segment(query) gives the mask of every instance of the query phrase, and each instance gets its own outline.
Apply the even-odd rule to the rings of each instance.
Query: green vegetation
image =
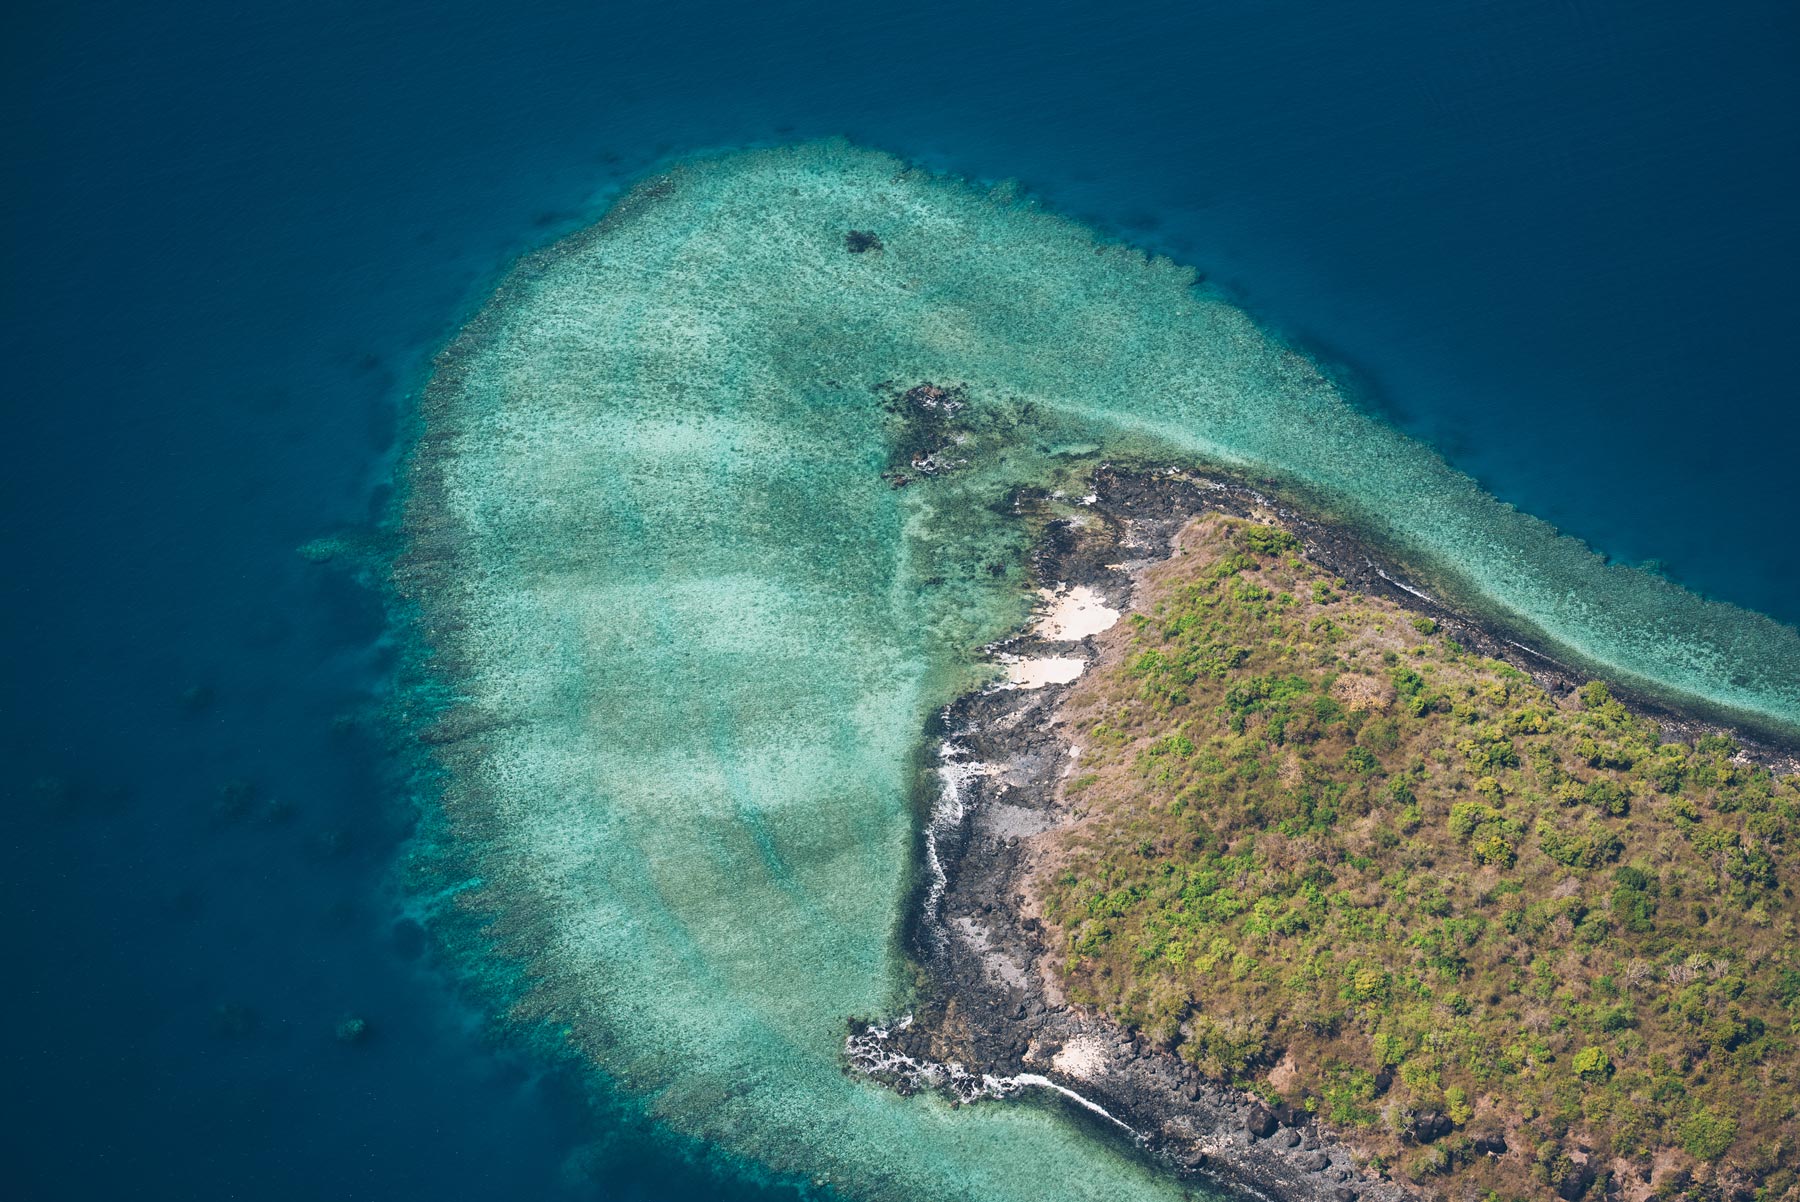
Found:
[[[1210,517],[1184,535],[1184,551],[1153,577],[1147,607],[1120,630],[1124,645],[1076,688],[1065,714],[1083,748],[1077,781],[1087,819],[1064,833],[1039,888],[1064,950],[1063,976],[1071,999],[1101,1007],[1217,1076],[1269,1091],[1273,1067],[1288,1099],[1307,1105],[1426,1191],[1543,1197],[1586,1152],[1601,1181],[1612,1166],[1664,1152],[1659,1187],[1795,1198],[1800,956],[1793,891],[1800,783],[1748,763],[1725,736],[1670,743],[1596,681],[1559,700],[1511,666],[1464,652],[1429,620],[1365,597],[1298,558],[1291,534]],[[1408,1125],[1435,1112],[1456,1129],[1424,1149],[1409,1147]],[[1474,1150],[1475,1136],[1504,1133],[1510,1152],[1494,1158]]]

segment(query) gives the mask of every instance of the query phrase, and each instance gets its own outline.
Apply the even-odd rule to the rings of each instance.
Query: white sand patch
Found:
[[[1052,1057],[1051,1065],[1057,1071],[1080,1080],[1092,1080],[1105,1068],[1106,1054],[1105,1045],[1098,1039],[1088,1036],[1076,1036],[1067,1042],[1063,1048]]]
[[[1039,637],[1053,641],[1075,641],[1110,628],[1119,620],[1120,612],[1107,606],[1100,595],[1087,586],[1059,586],[1057,590],[1039,589],[1045,605],[1032,629]]]
[[[1034,689],[1053,684],[1064,684],[1076,680],[1086,668],[1086,660],[1072,657],[1053,657],[1033,659],[1011,656],[1001,656],[1008,676],[1000,688]]]

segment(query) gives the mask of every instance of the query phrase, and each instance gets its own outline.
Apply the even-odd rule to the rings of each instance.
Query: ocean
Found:
[[[585,224],[623,184],[661,161],[700,150],[840,134],[947,171],[1019,181],[1054,208],[1195,265],[1264,320],[1343,369],[1373,412],[1430,442],[1492,492],[1627,563],[1651,561],[1688,588],[1795,622],[1800,563],[1788,469],[1796,426],[1785,365],[1797,236],[1786,216],[1800,123],[1797,18],[1787,6],[1538,4],[967,6],[852,11],[816,6],[379,6],[318,4],[167,9],[75,4],[15,8],[4,47],[7,392],[5,722],[5,898],[18,937],[8,1007],[7,1156],[26,1197],[694,1197],[762,1188],[721,1179],[566,1071],[523,1055],[443,986],[395,883],[412,818],[362,715],[381,703],[393,651],[375,598],[295,553],[306,540],[377,517],[427,363],[518,255]]]

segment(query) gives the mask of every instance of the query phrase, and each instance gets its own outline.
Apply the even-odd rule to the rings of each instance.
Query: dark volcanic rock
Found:
[[[1557,1196],[1568,1202],[1575,1202],[1585,1196],[1596,1179],[1595,1170],[1589,1164],[1579,1164],[1571,1167],[1555,1184]]]
[[[1428,1144],[1449,1135],[1454,1129],[1452,1122],[1446,1115],[1437,1111],[1425,1111],[1415,1116],[1407,1129],[1407,1134],[1419,1144]]]
[[[1251,1110],[1245,1119],[1245,1129],[1255,1138],[1266,1139],[1273,1135],[1277,1128],[1276,1117],[1266,1108],[1260,1106]]]

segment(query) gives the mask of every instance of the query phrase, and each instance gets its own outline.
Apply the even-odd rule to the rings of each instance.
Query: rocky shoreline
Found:
[[[943,711],[933,738],[937,760],[921,857],[925,872],[905,931],[909,952],[925,971],[915,1010],[903,1020],[854,1023],[845,1049],[850,1068],[905,1092],[935,1088],[965,1103],[1035,1089],[1056,1091],[1189,1177],[1238,1193],[1290,1202],[1388,1202],[1417,1196],[1410,1188],[1360,1168],[1355,1147],[1302,1110],[1270,1106],[1243,1090],[1207,1078],[1172,1052],[1155,1049],[1110,1018],[1067,1003],[1051,972],[1053,956],[1029,886],[1041,854],[1038,837],[1078,817],[1059,797],[1058,783],[1071,767],[1071,750],[1056,721],[1067,684],[990,688],[966,695]],[[1165,560],[1176,533],[1206,511],[1276,522],[1301,536],[1307,556],[1367,594],[1382,596],[1439,621],[1462,645],[1514,664],[1559,697],[1585,680],[1561,664],[1447,611],[1387,569],[1358,541],[1238,484],[1181,472],[1130,472],[1102,466],[1075,516],[1047,520],[1031,568],[1046,589],[1083,589],[1115,611],[1129,612],[1142,569]],[[1094,641],[1047,638],[1040,627],[987,649],[998,661],[1081,655],[1092,664]],[[1443,1117],[1424,1113],[1413,1119],[1412,1138],[1426,1144],[1449,1130]],[[1675,735],[1715,728],[1638,704]],[[1760,747],[1758,758],[1793,769],[1791,757]],[[1034,493],[1016,499],[1022,512],[1051,500]],[[1496,1135],[1482,1151],[1500,1155],[1506,1148]]]

